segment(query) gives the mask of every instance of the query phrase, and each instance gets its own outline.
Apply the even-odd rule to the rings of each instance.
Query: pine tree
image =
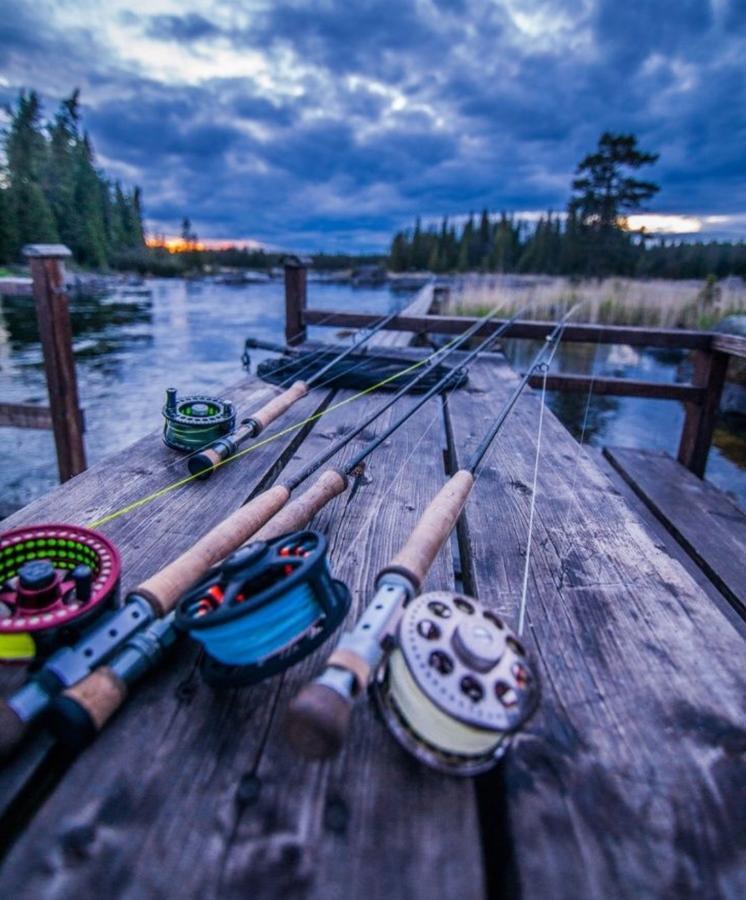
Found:
[[[7,263],[13,261],[15,249],[17,245],[17,240],[15,234],[15,222],[11,216],[7,190],[0,188],[0,264]]]
[[[94,166],[93,152],[89,137],[86,133],[76,147],[75,199],[80,215],[80,226],[72,248],[77,259],[88,265],[100,268],[106,266],[108,257],[103,207],[101,202],[100,177]]]
[[[62,101],[53,124],[49,127],[49,148],[42,176],[43,188],[56,224],[60,240],[65,244],[77,255],[82,226],[80,209],[77,202],[76,191],[79,146],[81,138],[79,132],[79,93],[76,89],[70,97]]]
[[[41,127],[41,106],[37,93],[31,92],[27,95],[22,92],[19,97],[17,109],[11,113],[11,122],[6,141],[7,176],[8,180],[8,207],[14,224],[11,257],[18,257],[21,246],[27,243],[58,242],[59,237],[50,208],[41,186],[41,180],[47,157],[47,146]]]

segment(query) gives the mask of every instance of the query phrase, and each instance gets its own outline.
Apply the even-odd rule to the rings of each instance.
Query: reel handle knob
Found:
[[[71,576],[75,583],[75,590],[76,598],[79,602],[84,603],[90,599],[92,590],[93,573],[90,567],[84,564],[80,564],[72,571]]]
[[[303,756],[313,759],[325,759],[336,755],[342,747],[348,730],[353,704],[333,689],[325,685],[313,682],[304,687],[288,706],[285,724],[286,734],[291,745]]]

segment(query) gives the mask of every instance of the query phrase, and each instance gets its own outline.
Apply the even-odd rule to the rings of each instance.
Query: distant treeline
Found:
[[[177,277],[195,273],[202,273],[221,268],[251,269],[267,271],[282,266],[287,253],[229,247],[221,250],[203,249],[188,250],[172,253],[163,248],[149,247],[118,254],[116,267],[129,271],[166,277]],[[353,269],[365,265],[385,265],[385,255],[356,255],[317,253],[310,257],[313,268],[324,271]]]
[[[746,243],[669,241],[646,238],[637,233],[612,228],[604,235],[584,226],[572,210],[563,218],[550,212],[541,218],[535,227],[505,212],[495,219],[485,210],[478,219],[471,215],[460,229],[444,219],[439,227],[422,228],[419,219],[413,229],[397,233],[391,243],[388,264],[393,271],[427,270],[439,273],[472,271],[511,272],[590,276],[613,275],[672,278],[703,278],[711,274],[721,278],[730,275],[746,276]]]
[[[62,243],[68,246],[79,263],[96,268],[116,265],[119,255],[144,247],[140,189],[136,187],[131,190],[124,189],[119,182],[111,182],[95,164],[94,150],[89,137],[80,127],[79,92],[75,91],[70,97],[62,101],[53,120],[47,123],[43,120],[40,100],[35,92],[21,94],[14,109],[9,109],[10,123],[3,137],[4,161],[0,170],[0,263],[20,262],[21,248],[28,243]]]

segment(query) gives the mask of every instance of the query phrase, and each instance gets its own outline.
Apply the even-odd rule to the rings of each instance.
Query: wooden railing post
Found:
[[[692,382],[694,386],[703,388],[705,392],[703,403],[699,404],[689,402],[685,403],[685,418],[682,430],[678,453],[678,460],[700,478],[704,477],[706,465],[726,376],[729,358],[727,354],[716,351],[695,350],[693,354],[694,370]]]
[[[306,262],[298,257],[293,256],[285,258],[284,264],[285,303],[286,315],[285,333],[286,341],[289,345],[299,344],[304,342],[306,338],[306,328],[303,316],[307,301],[307,267]]]
[[[36,310],[43,353],[53,431],[55,440],[60,480],[65,481],[86,469],[82,415],[79,403],[68,302],[64,287],[64,268],[63,259],[71,256],[70,250],[62,245],[27,245],[23,251],[30,264]]]

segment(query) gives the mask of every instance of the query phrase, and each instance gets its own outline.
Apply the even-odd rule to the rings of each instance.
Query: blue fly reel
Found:
[[[266,542],[256,542],[245,546],[212,569],[178,604],[175,625],[204,647],[205,654],[200,668],[206,683],[216,687],[230,687],[254,684],[291,667],[319,647],[341,624],[350,606],[351,596],[346,584],[331,577],[326,558],[327,543],[324,536],[314,531],[300,531]]]

